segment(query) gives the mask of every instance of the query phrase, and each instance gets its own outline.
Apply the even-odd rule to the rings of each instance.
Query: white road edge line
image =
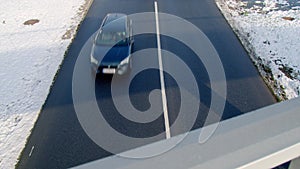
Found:
[[[162,100],[164,116],[164,120],[166,133],[166,139],[167,139],[171,138],[170,129],[168,113],[167,102],[165,87],[164,77],[163,70],[162,58],[161,49],[160,33],[159,28],[158,12],[158,8],[157,1],[154,1],[155,14],[156,28],[157,41],[158,57],[160,73],[161,90],[162,96]]]
[[[29,154],[29,156],[30,158],[32,154],[34,149],[34,147],[33,145]]]

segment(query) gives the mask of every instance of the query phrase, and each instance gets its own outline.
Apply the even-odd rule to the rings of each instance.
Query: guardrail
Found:
[[[213,168],[231,168],[272,168],[291,160],[295,159],[300,156],[300,98],[290,100],[279,103],[227,120],[221,122],[217,130],[207,142],[199,144],[198,140],[201,129],[195,130],[189,133],[187,137],[177,146],[171,150],[165,153],[152,158],[140,159],[134,159],[124,158],[116,155],[95,161],[75,167],[75,169],[108,168],[128,168],[132,169],[159,168],[202,168],[206,169]],[[147,145],[127,152],[125,153],[138,153],[148,149],[153,150],[160,149],[167,144],[171,144],[174,138]],[[291,163],[297,166],[299,159]]]

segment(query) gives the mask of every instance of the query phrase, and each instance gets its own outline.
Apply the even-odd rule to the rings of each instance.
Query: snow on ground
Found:
[[[74,35],[77,26],[82,19],[86,9],[89,5],[90,0],[28,0],[24,1],[16,0],[0,0],[0,98],[0,168],[13,168],[21,151],[25,145],[28,136],[38,116],[40,110],[47,96],[54,77],[63,59],[64,54]],[[24,22],[36,18],[38,22],[32,25],[24,25]]]
[[[300,2],[296,2],[299,6],[291,5],[289,0],[263,0],[259,1],[243,0],[216,0],[217,4],[248,51],[253,61],[257,66],[265,80],[272,89],[278,98],[283,99],[291,99],[300,95],[300,13],[300,9],[299,11]],[[248,5],[252,2],[251,6]]]
[[[70,43],[76,28],[83,16],[84,10],[92,0],[38,0],[40,1],[30,0],[23,1],[15,0],[0,0],[0,87],[0,168],[13,168],[31,130],[38,116],[40,110],[46,98],[54,76],[62,61],[67,47]],[[263,76],[279,97],[287,99],[299,96],[300,90],[300,37],[300,13],[299,6],[290,7],[295,10],[281,11],[271,11],[278,9],[278,4],[284,7],[288,7],[291,3],[287,0],[270,0],[252,1],[256,3],[249,8],[248,1],[234,0],[216,0],[220,8],[250,53],[253,60],[257,65]],[[39,21],[32,25],[24,25],[24,22],[32,19],[38,19],[31,22]],[[284,19],[281,17],[292,17]],[[294,20],[285,20],[294,18]]]

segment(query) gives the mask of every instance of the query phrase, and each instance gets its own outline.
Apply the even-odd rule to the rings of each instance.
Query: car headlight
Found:
[[[98,65],[98,60],[93,57],[95,56],[91,56],[91,63]]]
[[[124,65],[129,63],[129,61],[130,57],[127,57],[121,61],[120,64],[120,65]]]

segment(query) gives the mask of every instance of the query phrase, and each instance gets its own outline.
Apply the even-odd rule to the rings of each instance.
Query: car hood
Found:
[[[102,65],[117,65],[124,59],[129,56],[129,47],[128,45],[120,46],[112,46],[114,47],[108,46],[102,46],[94,45],[93,48],[92,53],[95,59],[97,59],[101,64]],[[102,60],[101,62],[101,58],[103,58]]]

